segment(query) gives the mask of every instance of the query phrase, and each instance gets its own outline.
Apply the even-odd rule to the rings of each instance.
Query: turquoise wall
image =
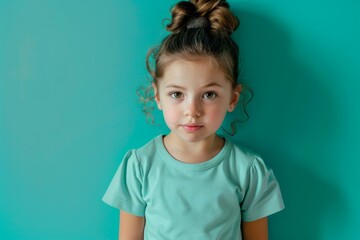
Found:
[[[0,239],[30,239],[116,239],[119,213],[101,202],[101,198],[126,149],[139,146],[166,129],[162,124],[154,127],[148,125],[140,109],[135,92],[138,86],[145,83],[147,75],[144,60],[147,50],[166,35],[161,23],[162,19],[169,16],[168,8],[176,1],[65,0],[59,1],[31,0],[0,0]],[[271,1],[260,0],[244,1],[231,2],[233,11],[241,18],[241,26],[234,36],[241,47],[243,79],[255,91],[255,97],[249,106],[250,120],[239,127],[239,134],[232,139],[260,153],[274,170],[282,188],[287,210],[270,217],[270,239],[287,240],[317,240],[360,239],[359,226],[360,204],[360,147],[359,143],[360,101],[360,2],[355,0]]]

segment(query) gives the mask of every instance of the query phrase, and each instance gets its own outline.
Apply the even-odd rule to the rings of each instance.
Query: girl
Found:
[[[106,203],[120,209],[120,224],[119,239],[124,240],[134,239],[161,240],[217,239],[226,240],[243,239],[247,240],[252,239],[260,240],[268,238],[267,216],[283,209],[283,202],[278,184],[271,170],[267,168],[260,157],[248,150],[234,145],[228,140],[216,134],[228,112],[232,112],[241,101],[243,93],[242,85],[237,83],[238,73],[238,47],[229,35],[238,27],[238,19],[230,12],[228,3],[221,0],[193,0],[189,2],[181,1],[173,7],[171,20],[166,29],[172,33],[162,41],[161,46],[150,51],[147,58],[148,69],[153,78],[152,86],[157,106],[162,112],[170,133],[158,136],[142,147],[127,152],[103,198]],[[154,63],[151,67],[149,57],[154,57]]]

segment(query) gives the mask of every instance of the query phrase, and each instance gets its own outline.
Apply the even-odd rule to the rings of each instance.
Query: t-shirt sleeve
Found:
[[[246,192],[243,200],[240,204],[242,215],[242,220],[246,222],[254,221],[264,217],[268,216],[281,210],[285,207],[283,202],[279,185],[274,175],[272,170],[267,168],[262,159],[256,156],[254,160],[248,171],[246,188]]]
[[[106,203],[113,207],[120,209],[134,215],[139,216],[144,216],[145,210],[146,205],[142,197],[142,174],[139,162],[136,156],[135,150],[130,150],[132,151],[127,152],[123,159],[102,199]]]

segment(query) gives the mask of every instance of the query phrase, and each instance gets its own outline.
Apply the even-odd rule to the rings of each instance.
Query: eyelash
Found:
[[[206,92],[202,94],[202,98],[206,99],[207,100],[211,100],[215,99],[218,95],[214,92],[213,91],[209,91],[207,92]],[[174,92],[170,92],[169,95],[171,98],[176,99],[181,99],[179,98],[183,97],[183,93],[179,92],[180,91],[176,91]],[[207,96],[211,94],[211,97]]]
[[[179,99],[183,94],[180,92],[176,91],[175,92],[171,92],[170,91],[169,96],[174,99]],[[181,95],[177,97],[175,95]]]
[[[218,96],[215,92],[209,91],[210,92],[206,92],[203,94],[203,98],[207,99],[208,100],[212,100]],[[206,97],[204,96],[208,95],[210,94],[213,96],[211,97]]]

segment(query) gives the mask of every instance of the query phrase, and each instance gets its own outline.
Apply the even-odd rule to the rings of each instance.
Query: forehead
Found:
[[[194,57],[192,58],[180,58],[174,59],[168,63],[164,70],[164,75],[159,79],[161,83],[168,84],[172,83],[173,84],[183,85],[192,84],[206,84],[210,82],[215,82],[221,85],[226,84],[227,82],[225,74],[219,67],[215,60],[205,57]]]

